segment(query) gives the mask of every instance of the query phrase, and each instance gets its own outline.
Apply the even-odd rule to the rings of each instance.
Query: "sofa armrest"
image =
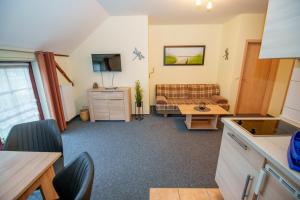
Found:
[[[167,104],[168,102],[165,96],[156,96],[156,104]]]
[[[219,95],[212,95],[211,98],[211,100],[218,104],[227,104],[228,102],[229,101],[225,98]]]

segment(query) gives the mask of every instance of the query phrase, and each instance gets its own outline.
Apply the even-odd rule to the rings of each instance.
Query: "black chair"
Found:
[[[16,125],[11,129],[4,145],[4,150],[9,151],[22,151],[45,152],[61,152],[62,154],[61,158],[58,159],[54,165],[54,168],[56,173],[63,169],[64,166],[63,149],[62,139],[56,121],[52,119],[44,120],[25,123]]]
[[[59,196],[61,200],[89,200],[90,198],[93,184],[94,174],[94,164],[92,159],[88,153],[84,152],[85,153],[81,153],[79,157],[69,164],[61,171],[57,174],[53,180],[53,184],[56,191]]]

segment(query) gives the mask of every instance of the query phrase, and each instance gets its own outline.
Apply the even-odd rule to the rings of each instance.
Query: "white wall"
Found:
[[[144,109],[145,113],[149,113],[149,101],[148,78],[148,16],[113,16],[115,17],[110,17],[99,26],[93,33],[88,36],[86,40],[77,47],[70,55],[72,70],[72,75],[75,82],[75,96],[77,111],[83,106],[87,105],[87,89],[92,87],[93,82],[97,82],[101,87],[101,77],[100,73],[94,73],[92,67],[91,54],[96,53],[120,53],[122,62],[122,72],[115,72],[115,86],[127,86],[133,88],[136,80],[140,80],[142,86],[144,91]],[[135,47],[141,51],[145,57],[145,59],[140,61],[138,60],[133,61],[134,55],[132,53]],[[104,86],[110,86],[112,74],[111,72],[103,73],[104,79]],[[132,103],[134,106],[134,91],[132,88]]]
[[[55,56],[55,60],[57,63],[64,71],[73,82],[73,72],[72,59],[69,57]],[[59,84],[62,85],[70,85],[72,84],[68,82],[58,70],[57,69],[57,73]]]
[[[294,59],[281,59],[279,62],[278,69],[277,71],[275,80],[271,99],[268,111],[268,115],[269,114],[276,117],[280,116],[280,115],[282,111],[285,99],[285,98],[290,81],[291,75],[294,65]]]
[[[14,0],[0,0],[0,46],[4,47],[30,49],[36,51],[53,51],[56,53],[69,53],[77,46],[103,21],[108,17],[107,13],[97,0],[52,0],[46,1],[28,0],[24,1]]]
[[[150,104],[155,105],[155,85],[163,83],[217,83],[218,67],[218,59],[221,47],[222,25],[149,25],[149,70],[150,72],[154,71],[150,79]],[[167,45],[206,45],[204,66],[163,66],[163,47]]]
[[[221,88],[221,95],[228,99],[231,106],[231,111],[235,110],[234,109],[241,70],[244,48],[247,39],[261,39],[263,31],[265,14],[241,14],[221,25],[149,25],[149,72],[154,71],[150,79],[150,103],[155,105],[155,85],[161,83],[219,83]],[[206,45],[205,66],[179,66],[177,67],[163,66],[163,46],[166,45],[189,45],[202,44]],[[224,60],[223,56],[226,48],[229,48],[229,60]]]
[[[242,63],[246,41],[247,40],[258,40],[262,38],[264,24],[265,14],[242,14],[237,16],[223,25],[223,34],[222,41],[221,54],[223,55],[226,48],[230,49],[229,50],[229,60],[226,60],[221,56],[219,58],[219,67],[218,82],[221,88],[221,95],[228,99],[230,104],[230,111],[233,112],[234,110],[241,73]]]

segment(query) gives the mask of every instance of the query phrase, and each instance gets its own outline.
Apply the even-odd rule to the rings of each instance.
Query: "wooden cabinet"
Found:
[[[131,120],[131,92],[130,88],[119,88],[112,90],[107,90],[103,88],[95,89],[88,90],[89,109],[91,122],[95,122],[97,120],[123,120],[127,121],[127,122]]]
[[[226,127],[224,127],[220,151],[215,179],[225,200],[241,200],[252,199],[254,192],[254,188],[257,178],[260,169],[263,167],[265,159],[248,145],[248,144],[230,129]]]
[[[108,104],[110,112],[110,119],[113,120],[121,120],[125,118],[125,112],[121,112],[119,111],[124,110],[124,101],[122,100],[118,100],[112,99],[114,100],[110,100]]]

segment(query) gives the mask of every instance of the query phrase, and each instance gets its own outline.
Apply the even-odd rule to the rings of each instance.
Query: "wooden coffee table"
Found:
[[[207,105],[206,107],[210,109],[209,111],[199,111],[194,108],[199,105],[178,105],[179,111],[180,109],[181,114],[186,115],[186,118],[185,123],[188,129],[197,129],[214,130],[218,130],[217,125],[218,117],[221,115],[230,115],[230,113],[225,110],[221,107],[217,105]]]

